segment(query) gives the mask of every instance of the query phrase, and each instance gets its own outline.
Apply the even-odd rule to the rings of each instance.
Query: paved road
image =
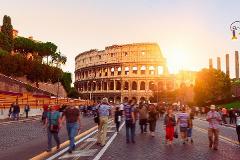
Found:
[[[173,145],[171,146],[165,144],[165,132],[163,128],[163,121],[160,119],[157,124],[157,132],[155,137],[152,137],[148,134],[140,134],[139,127],[137,123],[136,140],[136,144],[126,144],[125,137],[125,125],[122,129],[118,134],[111,132],[115,129],[113,122],[109,126],[108,141],[107,145],[103,148],[96,145],[96,133],[95,133],[84,140],[79,144],[76,150],[73,154],[64,153],[57,156],[54,158],[52,157],[48,160],[54,159],[75,160],[79,159],[84,160],[127,160],[131,159],[142,160],[153,160],[158,159],[175,160],[239,160],[240,146],[236,144],[237,139],[235,130],[233,128],[222,126],[220,127],[221,133],[220,132],[221,137],[218,151],[210,150],[208,147],[207,127],[208,125],[206,121],[195,119],[194,124],[195,127],[193,131],[194,144],[187,144],[183,145],[179,139],[175,139]]]
[[[0,159],[3,160],[12,160],[17,159],[21,160],[28,159],[46,150],[47,146],[47,139],[46,130],[41,123],[40,120],[31,120],[33,121],[19,122],[12,123],[5,125],[7,124],[1,125],[0,123]],[[95,125],[92,118],[84,118],[83,117],[82,122],[84,124],[83,128],[83,132],[84,131],[90,128]],[[67,139],[67,135],[65,127],[64,126],[60,133],[60,138],[61,142],[66,141]],[[53,144],[55,144],[54,141]]]

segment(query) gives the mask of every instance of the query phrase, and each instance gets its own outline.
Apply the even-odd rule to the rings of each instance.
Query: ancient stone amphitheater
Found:
[[[164,90],[174,90],[174,76],[169,75],[166,60],[162,54],[159,46],[155,43],[133,43],[135,44],[115,45],[105,47],[105,50],[91,50],[78,54],[75,59],[75,86],[82,95],[83,99],[91,99],[97,101],[105,97],[109,98],[110,101],[118,103],[126,99],[147,100],[153,101],[153,91],[159,94]]]

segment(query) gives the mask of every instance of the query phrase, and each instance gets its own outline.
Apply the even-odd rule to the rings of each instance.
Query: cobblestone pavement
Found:
[[[21,160],[28,159],[46,150],[47,144],[47,134],[46,130],[41,123],[40,120],[32,120],[34,121],[19,122],[7,125],[0,125],[0,159],[3,160],[12,160],[17,159]],[[82,118],[82,122],[83,126],[82,131],[84,131],[90,128],[95,125],[93,122],[93,118]],[[60,132],[60,138],[61,142],[63,142],[67,140],[67,133],[65,128],[64,126]],[[55,145],[54,141],[52,145]]]
[[[208,147],[208,140],[207,133],[202,132],[197,129],[193,129],[194,144],[187,144],[183,145],[180,141],[180,139],[175,139],[173,145],[171,146],[165,144],[165,134],[163,128],[163,123],[160,119],[157,124],[157,132],[154,138],[147,134],[139,134],[139,126],[136,132],[136,144],[126,144],[125,139],[125,128],[120,132],[109,148],[102,157],[101,160],[132,160],[130,159],[139,160],[153,160],[157,159],[176,160],[233,160],[239,160],[240,147],[233,143],[221,140],[220,139],[219,150],[217,151],[210,150]],[[220,127],[221,133],[219,134],[233,140],[236,140],[236,134],[234,129],[226,127]],[[195,126],[203,129],[207,129],[207,123],[199,120],[194,120],[194,124]]]
[[[106,160],[153,160],[157,159],[176,160],[238,160],[239,156],[240,146],[236,144],[237,137],[236,133],[234,129],[229,127],[223,126],[220,127],[220,134],[221,136],[219,146],[219,150],[215,151],[208,148],[208,141],[207,132],[208,122],[196,119],[195,118],[194,123],[193,136],[194,142],[192,145],[191,143],[183,145],[180,139],[174,139],[174,144],[171,146],[165,144],[165,133],[163,125],[163,121],[160,119],[157,124],[157,131],[155,137],[151,137],[149,133],[145,134],[140,134],[139,127],[138,123],[136,126],[136,144],[126,144],[125,137],[125,125],[122,129],[118,134],[113,132],[115,128],[113,123],[109,124],[107,138],[108,136],[108,141],[107,145],[103,148],[96,145],[96,134],[94,134],[89,138],[80,143],[72,154],[62,153],[56,157],[51,159],[78,160],[76,159],[87,160],[99,160],[97,159]],[[117,137],[114,139],[115,135]],[[111,142],[112,138],[114,140]],[[108,143],[110,144],[108,147]]]

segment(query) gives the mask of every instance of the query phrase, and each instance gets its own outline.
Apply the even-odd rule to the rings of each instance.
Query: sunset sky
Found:
[[[114,44],[120,44],[142,42],[158,42],[163,54],[167,59],[170,72],[175,72],[180,69],[198,70],[204,67],[208,67],[208,60],[211,56],[214,60],[214,66],[216,66],[216,60],[219,55],[222,59],[222,67],[225,72],[225,54],[229,52],[230,56],[231,77],[235,77],[234,68],[234,51],[240,49],[240,38],[236,41],[231,41],[231,33],[229,27],[232,22],[240,19],[240,0],[135,0],[57,0],[43,0],[39,1],[33,0],[0,0],[0,15],[1,19],[5,14],[11,16],[13,27],[19,31],[19,36],[33,36],[35,39],[43,41],[51,41],[58,45],[61,52],[69,58],[67,64],[63,67],[65,71],[69,71],[74,72],[74,59],[76,55],[83,51],[95,48],[102,49],[106,46]]]

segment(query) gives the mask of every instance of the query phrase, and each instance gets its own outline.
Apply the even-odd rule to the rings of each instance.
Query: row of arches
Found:
[[[141,98],[133,97],[123,97],[122,100],[120,96],[113,97],[115,96],[110,96],[108,97],[107,97],[109,102],[112,103],[116,103],[118,104],[123,102],[128,101],[131,99],[131,100],[135,100],[136,102],[145,101],[150,101],[152,104],[154,101],[154,97],[152,97],[152,96],[148,98],[146,97],[139,97]],[[93,96],[93,101],[98,102],[100,102],[101,101],[103,97],[98,96],[96,97]]]
[[[166,87],[164,83],[164,82],[161,81],[156,83],[157,82],[152,81],[148,82],[148,83],[144,81],[140,81],[139,84],[137,81],[127,82],[129,81],[122,82],[118,80],[112,80],[108,81],[96,81],[90,82],[78,83],[76,87],[77,87],[79,91],[89,91],[114,90],[120,91],[121,90],[138,90],[142,91],[149,90],[153,91],[156,90],[163,90],[165,89],[170,90],[174,89],[174,85],[172,81],[166,83]]]

